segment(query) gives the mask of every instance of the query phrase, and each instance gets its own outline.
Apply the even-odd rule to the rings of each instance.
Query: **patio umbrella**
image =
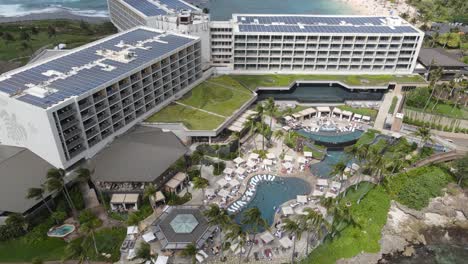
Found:
[[[226,186],[228,183],[224,178],[221,178],[221,179],[217,181],[217,184],[222,187]]]
[[[249,156],[249,159],[258,159],[259,158],[259,154],[255,153],[251,153]]]
[[[282,165],[287,169],[289,169],[293,167],[292,163],[291,162],[287,162]]]
[[[324,194],[322,191],[318,190],[314,190],[312,194],[312,196],[323,196]]]
[[[310,157],[311,159],[312,155],[313,157],[312,152],[305,151],[304,153],[304,157],[308,157],[309,158]]]
[[[267,231],[261,235],[260,238],[265,244],[267,244],[274,240],[274,236],[268,231]]]
[[[287,206],[281,208],[283,215],[293,215],[294,213],[293,209],[291,207]]]
[[[268,159],[264,159],[266,160],[263,160],[263,164],[269,166],[271,166],[273,164],[272,160]]]
[[[229,196],[229,192],[227,190],[223,189],[219,191],[218,194],[219,196],[223,197],[227,197]]]
[[[215,193],[214,189],[210,188],[209,188],[205,190],[205,195],[208,196],[213,196]]]
[[[289,162],[293,161],[293,157],[289,155],[285,155],[284,158],[285,161],[291,161]]]
[[[128,226],[127,229],[127,235],[139,234],[138,233],[138,226]]]
[[[306,159],[303,157],[299,157],[298,160],[298,162],[302,164],[306,163]]]
[[[328,181],[325,179],[318,179],[317,181],[317,185],[322,186],[328,186]]]
[[[247,166],[251,168],[256,166],[256,163],[251,160],[250,160],[248,161],[247,162]]]
[[[234,179],[228,183],[230,184],[230,185],[234,187],[235,186],[241,185],[240,184],[240,182],[238,180]]]
[[[233,169],[231,168],[225,168],[223,172],[224,174],[231,175],[233,173]]]
[[[292,247],[293,242],[289,239],[290,238],[286,236],[282,238],[279,241],[279,242],[282,247],[287,249],[288,248]]]
[[[236,169],[235,172],[236,174],[243,175],[245,173],[245,169],[240,167]]]
[[[308,202],[307,200],[307,196],[305,195],[297,195],[297,202],[302,203],[303,203],[303,204]]]
[[[267,159],[271,159],[272,160],[276,158],[276,155],[273,153],[267,153],[266,155]]]
[[[235,162],[233,163],[240,164],[244,162],[246,161],[240,157],[238,157],[233,160]]]
[[[148,232],[146,233],[142,236],[145,242],[149,243],[150,242],[156,239],[156,237],[155,237],[153,232]]]

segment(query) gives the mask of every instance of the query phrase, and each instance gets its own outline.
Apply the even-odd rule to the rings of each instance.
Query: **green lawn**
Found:
[[[355,204],[358,198],[372,186],[368,183],[360,185],[356,192],[352,186],[346,196],[342,201],[343,204],[350,200],[351,204],[350,210],[353,217],[360,227],[356,226],[347,226],[332,240],[328,240],[314,250],[302,263],[310,263],[331,264],[342,258],[350,258],[362,252],[378,252],[380,249],[379,241],[381,237],[381,229],[385,224],[387,219],[387,215],[390,205],[390,199],[384,188],[380,186],[372,189],[367,194],[361,201],[359,205]]]
[[[390,82],[405,83],[414,83],[425,82],[419,75],[229,75],[235,80],[252,90],[254,90],[258,87],[281,87],[288,86],[296,80],[306,80],[329,81],[336,80],[352,86],[381,86],[386,85]]]
[[[237,81],[233,79],[230,75],[222,75],[220,76],[211,78],[208,80],[207,81],[211,83],[215,83],[223,86],[227,86],[233,89],[250,94],[251,92],[250,90],[245,87]]]
[[[80,22],[76,21],[60,20],[45,20],[41,21],[15,23],[11,23],[0,25],[0,31],[3,33],[0,39],[0,61],[6,61],[23,57],[29,57],[35,51],[43,47],[51,48],[60,43],[67,44],[67,48],[73,48],[85,44],[103,37],[117,32],[110,22],[99,24],[87,24],[83,27],[87,29],[80,27]],[[55,29],[56,34],[49,37],[48,30],[49,25]],[[5,35],[7,33],[14,37],[10,40],[6,40]],[[29,41],[21,32],[27,33],[30,37]],[[18,59],[24,63],[28,61],[28,58]],[[33,27],[37,28],[37,32],[35,35],[32,30]]]
[[[0,242],[0,262],[30,262],[33,258],[37,257],[43,260],[59,260],[62,258],[65,248],[67,244],[62,240],[58,238],[49,238],[33,243],[26,240],[24,236],[20,238],[4,242]]]
[[[393,114],[395,110],[397,102],[398,102],[398,98],[399,97],[395,96],[392,98],[392,102],[388,112],[389,114]]]
[[[441,102],[436,105],[434,109],[433,108],[436,102],[431,100],[428,107],[427,107],[425,112],[428,113],[445,116],[447,117],[464,119],[468,119],[468,108],[464,107],[462,105],[454,108],[454,105],[450,104],[443,103]],[[411,110],[422,112],[423,110],[422,108],[418,108],[407,106],[404,107],[407,108]]]
[[[358,140],[355,145],[359,146],[360,145],[365,145],[371,143],[374,139],[376,135],[380,133],[379,131],[371,129],[370,129],[364,133]]]
[[[356,114],[364,115],[369,116],[374,119],[377,115],[378,114],[378,110],[373,109],[369,108],[354,108],[350,106],[346,105],[341,105],[343,106],[338,106],[339,109],[349,111]]]
[[[195,130],[211,130],[216,128],[224,122],[224,118],[214,115],[210,114],[194,109],[174,104],[172,104],[167,106],[147,119],[146,122],[154,122],[177,123],[179,122],[184,124],[188,129]]]
[[[179,102],[188,105],[221,115],[228,117],[238,109],[253,96],[253,94],[239,91],[235,89],[226,88],[222,86],[207,82],[203,82],[203,83],[195,87],[182,98]]]

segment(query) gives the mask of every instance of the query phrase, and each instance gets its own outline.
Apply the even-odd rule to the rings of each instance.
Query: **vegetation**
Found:
[[[190,244],[185,247],[181,252],[182,257],[183,256],[190,257],[192,263],[195,264],[196,262],[196,255],[198,250],[197,249],[196,245],[193,243]]]
[[[387,217],[387,213],[390,206],[390,200],[383,187],[379,186],[368,191],[368,188],[373,187],[369,184],[360,184],[357,190],[350,189],[340,204],[341,208],[346,207],[346,203],[350,203],[349,211],[350,217],[357,223],[353,225],[347,225],[339,230],[336,236],[332,239],[328,239],[314,250],[302,263],[319,263],[321,264],[334,263],[341,258],[348,258],[362,252],[369,252],[371,253],[380,251],[379,241],[381,237],[381,228],[385,225]],[[368,194],[357,205],[357,202],[364,192]]]
[[[219,116],[210,114],[199,110],[184,106],[176,104],[171,104],[152,115],[145,121],[155,123],[155,122],[172,123],[182,123],[187,129],[194,130],[211,130],[215,129],[224,122],[224,118]]]
[[[355,146],[357,146],[369,144],[373,141],[377,134],[381,134],[380,133],[378,130],[370,129],[363,134],[362,135],[359,139],[355,144]]]
[[[460,159],[455,161],[453,165],[454,165],[454,170],[455,168],[454,174],[457,179],[457,181],[458,185],[464,187],[468,185],[467,178],[468,180],[468,154],[464,154],[466,155],[464,157]]]
[[[28,61],[31,54],[40,49],[45,48],[52,48],[60,43],[66,44],[68,48],[74,48],[117,32],[116,28],[109,21],[101,24],[90,24],[85,22],[81,22],[68,20],[43,20],[41,21],[35,21],[12,23],[5,23],[0,26],[0,61],[17,60],[24,64]]]
[[[346,105],[342,105],[344,106],[338,106],[339,109],[349,111],[353,113],[362,115],[371,116],[369,117],[374,118],[377,116],[378,112],[378,110],[370,108],[366,108],[362,107],[356,108]]]
[[[434,21],[443,22],[459,22],[468,23],[468,8],[465,0],[448,0],[444,1],[436,0],[408,0],[408,3],[413,6],[416,7],[420,14],[420,20],[424,22]]]
[[[430,166],[428,167],[423,167],[404,172],[388,179],[385,184],[386,189],[391,198],[411,208],[418,209],[418,210],[428,205],[429,199],[441,195],[441,190],[446,186],[448,182],[452,180],[450,175],[439,167]]]
[[[127,220],[127,224],[130,225],[136,225],[141,221],[145,219],[150,216],[153,212],[152,206],[151,205],[148,199],[145,199],[140,206],[138,211],[132,212],[128,214]]]
[[[414,83],[425,82],[420,76],[416,75],[397,76],[395,75],[231,75],[232,78],[251,90],[255,90],[259,87],[283,87],[291,85],[295,80],[307,80],[330,81],[340,81],[348,85],[358,86],[373,86],[388,85],[389,82],[406,83]]]
[[[388,112],[389,114],[393,114],[395,111],[396,105],[398,101],[398,97],[396,96],[395,95],[392,99],[392,103],[391,104]]]

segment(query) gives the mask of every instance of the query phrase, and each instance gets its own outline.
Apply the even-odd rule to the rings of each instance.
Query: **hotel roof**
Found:
[[[177,13],[183,11],[199,11],[201,10],[192,5],[181,0],[121,0],[131,7],[140,12],[144,15],[148,17]]]
[[[378,34],[385,33],[422,33],[404,20],[399,17],[356,16],[308,15],[277,15],[247,14],[233,14],[233,20],[238,27],[238,32],[273,32],[296,33],[374,33]]]
[[[4,93],[19,100],[45,109],[74,96],[79,96],[96,88],[114,83],[138,68],[143,66],[166,54],[184,46],[192,43],[198,38],[140,27],[114,35],[73,50],[61,56],[54,57],[49,60],[43,60],[0,75],[0,93]]]

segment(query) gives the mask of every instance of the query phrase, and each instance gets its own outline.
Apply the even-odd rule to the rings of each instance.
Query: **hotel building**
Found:
[[[151,27],[199,36],[202,40],[202,54],[205,65],[216,66],[219,73],[306,73],[329,74],[411,74],[415,68],[419,51],[422,45],[424,33],[401,18],[396,16],[389,17],[328,15],[292,15],[236,14],[228,21],[210,21],[209,15],[203,14],[201,10],[181,0],[108,0],[111,21],[120,29],[126,29],[135,25],[146,25]]]
[[[67,168],[80,160],[92,157],[114,139],[114,137],[123,133],[140,121],[169,103],[178,95],[187,91],[200,82],[202,77],[201,54],[201,44],[198,37],[165,32],[150,28],[137,27],[86,45],[55,57],[34,63],[0,75],[0,140],[0,144],[27,148],[54,166],[60,168]]]

